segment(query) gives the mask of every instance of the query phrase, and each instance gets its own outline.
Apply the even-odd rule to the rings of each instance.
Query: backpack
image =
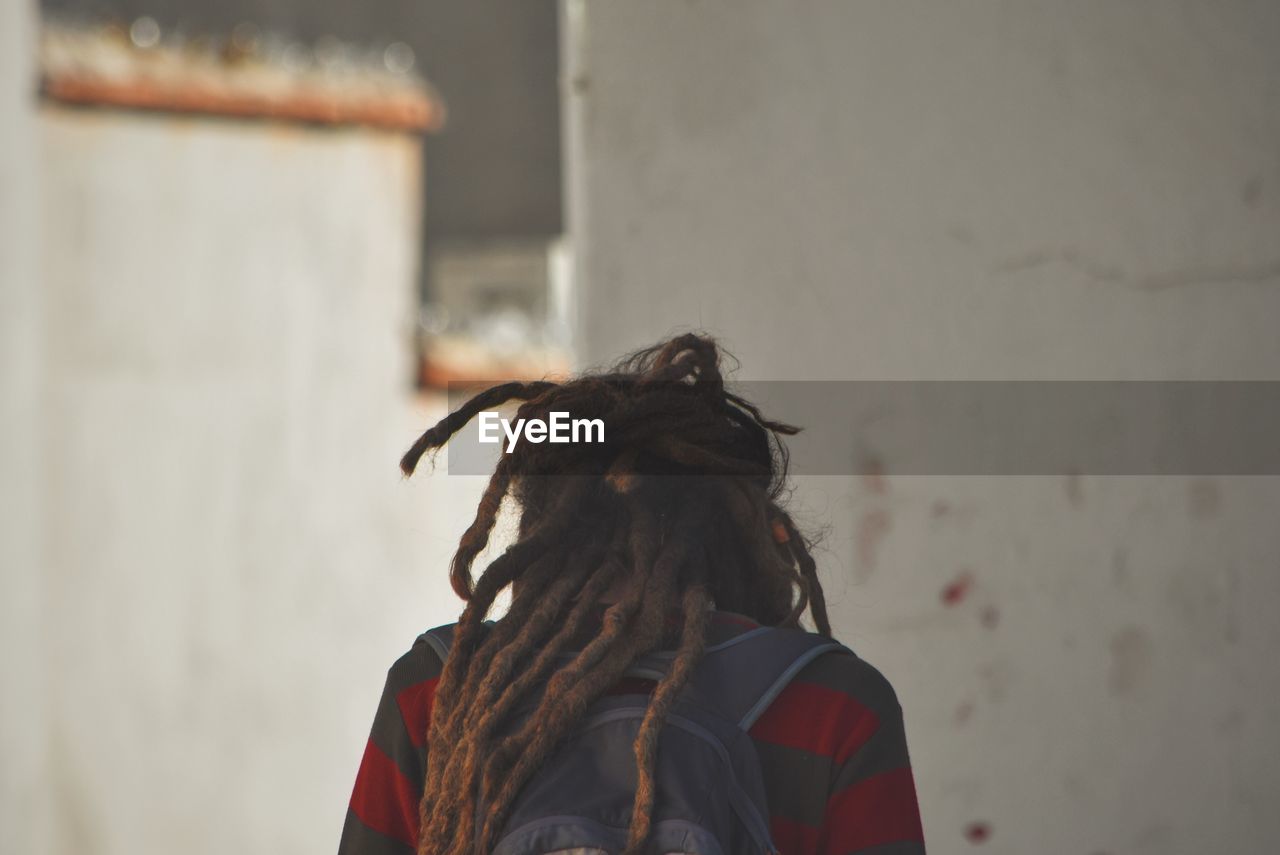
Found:
[[[655,761],[656,794],[648,852],[657,855],[776,855],[770,835],[764,780],[749,729],[804,665],[826,652],[849,650],[832,639],[798,629],[759,627],[708,648],[665,720]],[[525,785],[518,796],[492,855],[613,855],[625,849],[637,778],[633,746],[648,700],[647,694],[604,696],[590,708],[576,729]],[[657,651],[642,657],[627,672],[627,676],[661,680],[675,655],[673,651]],[[432,646],[443,662],[448,656],[454,624],[428,631],[419,638]]]

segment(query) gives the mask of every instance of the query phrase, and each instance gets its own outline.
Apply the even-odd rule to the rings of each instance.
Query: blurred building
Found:
[[[245,30],[220,38],[167,38],[156,19],[74,26],[37,20],[26,6],[6,3],[4,92],[5,436],[15,476],[4,481],[6,651],[4,851],[53,852],[241,851],[306,852],[334,845],[385,669],[424,627],[456,617],[456,602],[441,574],[479,485],[466,478],[402,481],[398,457],[446,401],[416,391],[424,135],[441,128],[445,107],[436,91],[391,54],[333,41],[330,61],[295,56],[298,46]]]
[[[563,228],[558,65],[558,17],[554,0],[493,0],[464,4],[441,2],[356,4],[326,0],[241,0],[212,4],[186,0],[41,0],[47,20],[116,28],[145,39],[251,52],[283,66],[330,70],[355,62],[425,75],[443,96],[449,115],[426,140],[419,182],[430,190],[419,227],[424,259],[416,275],[424,304],[416,344],[421,357],[420,380],[425,384],[446,384],[449,380],[564,370],[571,350],[567,271],[561,239]]]

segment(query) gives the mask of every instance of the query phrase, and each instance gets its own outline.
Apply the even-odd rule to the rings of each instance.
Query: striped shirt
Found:
[[[852,654],[826,653],[804,667],[750,729],[765,780],[773,841],[784,855],[924,855],[923,835],[900,709],[893,688],[876,669]],[[356,779],[339,848],[339,855],[413,855],[418,837],[418,807],[426,766],[426,735],[434,693],[443,665],[429,644],[419,642],[391,667]],[[758,626],[746,617],[718,611],[710,625],[708,643],[714,645]]]

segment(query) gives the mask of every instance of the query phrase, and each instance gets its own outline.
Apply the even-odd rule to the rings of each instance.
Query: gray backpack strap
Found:
[[[426,643],[432,647],[442,662],[447,661],[454,637],[455,623],[434,628],[421,634],[417,640]],[[487,627],[491,627],[494,622],[486,619],[483,624]]]
[[[835,651],[851,652],[848,648],[828,637],[792,628],[759,627],[707,648],[685,691],[701,702],[720,710],[746,731],[805,666],[824,653]],[[674,655],[670,650],[641,656],[626,672],[628,676],[659,680],[664,676]],[[422,633],[417,639],[430,645],[444,663],[447,659],[453,643],[455,624],[448,624]],[[492,626],[493,621],[485,621],[486,626]]]
[[[749,729],[799,672],[821,654],[836,651],[851,653],[848,648],[828,637],[792,628],[761,627],[741,634],[709,649],[691,677],[691,694],[703,702],[713,704],[745,730]]]
[[[674,654],[670,650],[642,656],[625,672],[626,676],[657,680],[664,678]],[[447,661],[454,638],[456,623],[433,628],[419,635],[417,641],[425,643],[432,647],[442,662]],[[567,651],[559,655],[558,659],[562,665],[573,659],[579,651]],[[492,627],[495,622],[487,619],[484,623],[486,627]]]

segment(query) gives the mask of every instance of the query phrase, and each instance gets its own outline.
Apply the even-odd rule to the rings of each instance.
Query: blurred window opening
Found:
[[[451,383],[489,383],[512,379],[560,375],[569,370],[569,269],[565,241],[511,238],[483,240],[454,239],[434,242],[428,258],[429,300],[424,303],[420,323],[422,355],[420,385],[425,388],[446,388]]]

